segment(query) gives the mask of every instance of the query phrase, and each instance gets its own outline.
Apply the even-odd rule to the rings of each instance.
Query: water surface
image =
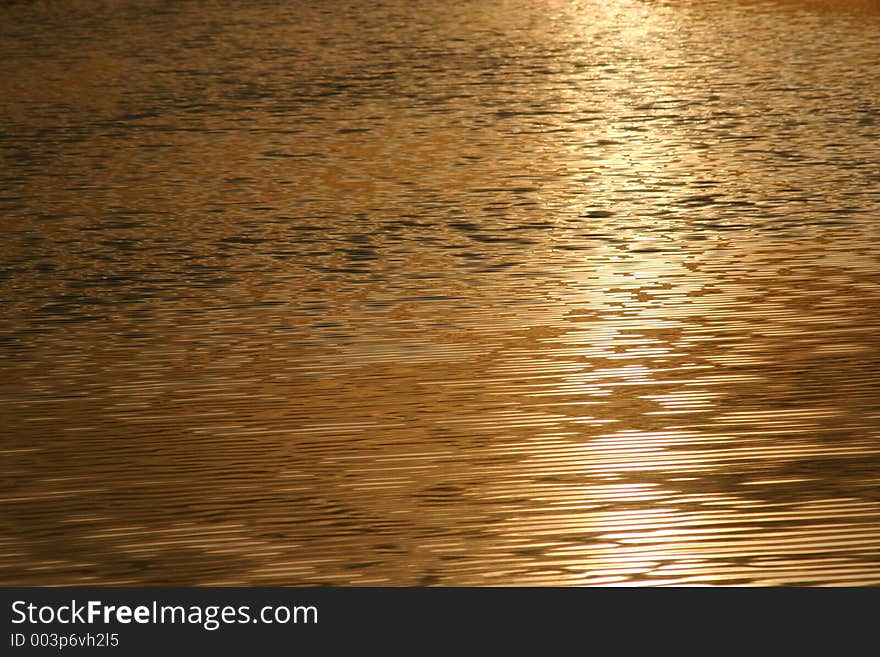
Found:
[[[880,8],[873,2],[419,0],[279,2],[41,0],[0,6],[0,500],[0,584],[427,585],[880,584],[880,230]]]

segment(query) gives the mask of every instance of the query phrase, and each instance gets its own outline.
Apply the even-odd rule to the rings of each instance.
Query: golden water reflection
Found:
[[[880,583],[878,333],[880,274],[878,267],[880,14],[777,2],[544,2],[384,3],[341,14],[329,3],[72,3],[59,0],[2,6],[0,93],[4,308],[0,317],[1,581],[6,584],[425,585],[840,585]]]

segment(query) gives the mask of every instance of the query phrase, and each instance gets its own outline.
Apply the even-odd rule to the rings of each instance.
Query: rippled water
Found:
[[[7,584],[573,585],[588,584],[880,584],[880,224],[880,6],[874,2],[417,0],[277,2],[41,0],[0,6],[0,430],[0,582]]]

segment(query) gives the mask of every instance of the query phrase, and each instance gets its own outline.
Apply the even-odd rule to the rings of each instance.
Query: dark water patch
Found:
[[[220,242],[224,244],[237,245],[251,245],[262,244],[271,240],[260,238],[255,238],[239,236],[234,237],[229,237],[221,238]]]

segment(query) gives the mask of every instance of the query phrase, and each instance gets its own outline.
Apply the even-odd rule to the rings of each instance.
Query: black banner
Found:
[[[622,646],[645,640],[656,647],[690,641],[708,631],[726,642],[760,634],[785,635],[786,641],[844,619],[850,630],[858,628],[868,602],[877,596],[876,590],[760,589],[675,589],[359,588],[156,588],[1,588],[5,633],[0,654],[101,654],[105,655],[176,654],[292,654],[308,650],[333,651],[394,648],[398,651],[421,653],[440,646],[447,650],[465,647],[475,640],[494,645],[561,645],[575,641],[598,649],[597,642],[610,642]]]

